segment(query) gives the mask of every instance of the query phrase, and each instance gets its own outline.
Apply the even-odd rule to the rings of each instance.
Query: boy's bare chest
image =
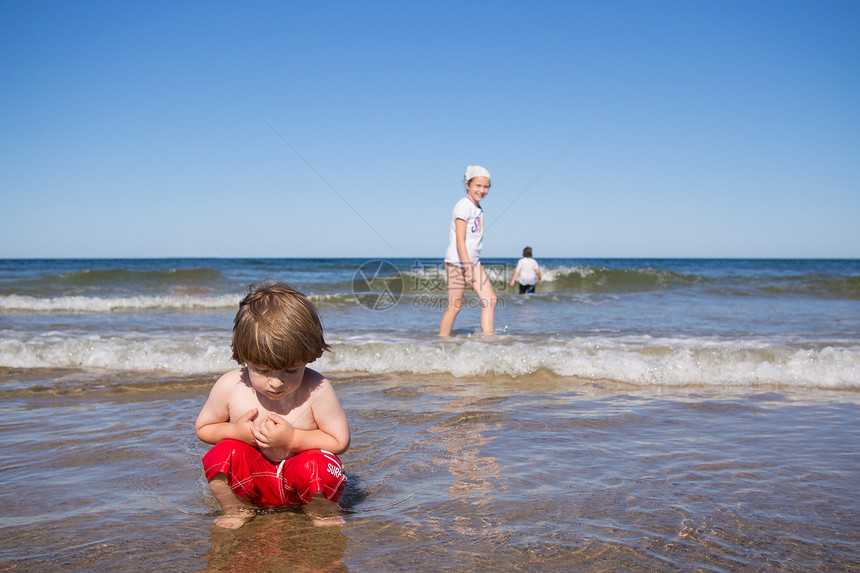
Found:
[[[273,405],[261,401],[258,394],[253,388],[245,387],[236,395],[229,406],[230,421],[234,421],[255,407],[259,413],[253,421],[255,426],[259,428],[260,424],[267,419],[268,413],[272,412],[285,418],[294,428],[304,430],[312,430],[317,428],[310,406],[310,402],[296,400],[292,398]]]

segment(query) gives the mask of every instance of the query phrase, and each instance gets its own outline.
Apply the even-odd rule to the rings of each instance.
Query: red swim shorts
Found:
[[[238,440],[226,439],[217,444],[202,458],[206,477],[209,482],[219,473],[225,474],[230,487],[237,496],[259,507],[278,507],[288,505],[302,505],[309,502],[312,495],[322,492],[326,498],[336,503],[341,499],[347,480],[340,460],[332,453],[319,449],[302,452],[279,463],[272,463],[256,448]]]

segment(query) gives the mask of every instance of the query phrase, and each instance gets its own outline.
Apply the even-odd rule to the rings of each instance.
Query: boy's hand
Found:
[[[273,413],[269,413],[267,419],[262,422],[259,429],[252,427],[251,429],[253,436],[259,447],[268,448],[285,448],[290,449],[295,431],[292,425],[283,417]]]
[[[254,445],[253,426],[253,421],[258,415],[258,408],[253,408],[236,420],[234,428],[235,438],[250,445]]]

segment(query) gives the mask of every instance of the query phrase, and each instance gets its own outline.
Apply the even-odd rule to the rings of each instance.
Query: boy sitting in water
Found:
[[[215,521],[216,525],[232,529],[239,528],[253,517],[255,507],[301,506],[319,524],[341,523],[336,506],[343,493],[346,481],[341,462],[337,457],[348,449],[350,441],[349,423],[331,385],[322,375],[305,367],[328,349],[317,310],[304,295],[283,284],[269,283],[255,288],[242,300],[234,321],[232,341],[233,358],[243,367],[225,374],[216,381],[196,421],[196,435],[204,442],[215,445],[203,458],[204,470],[212,492],[224,512]]]

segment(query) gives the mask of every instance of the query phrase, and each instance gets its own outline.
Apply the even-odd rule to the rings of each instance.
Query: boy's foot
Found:
[[[220,516],[213,521],[216,526],[228,529],[237,529],[241,527],[253,518],[255,514],[254,512],[246,509],[236,509],[234,510],[227,510],[224,515]]]
[[[307,514],[315,526],[323,526],[327,527],[334,526],[343,526],[345,522],[339,514],[339,508],[337,504],[328,500],[321,494],[314,494],[308,503],[302,507],[303,511]]]
[[[340,527],[345,524],[345,520],[340,516],[321,516],[308,514],[313,524],[318,527]]]

